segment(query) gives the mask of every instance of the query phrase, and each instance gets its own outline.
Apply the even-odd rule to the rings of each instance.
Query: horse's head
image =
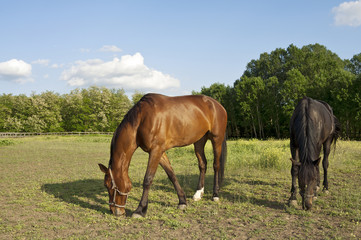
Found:
[[[298,179],[300,191],[300,195],[302,196],[302,205],[304,209],[309,210],[312,208],[313,198],[315,196],[317,185],[317,177],[319,173],[318,172],[319,165],[321,158],[318,158],[317,160],[309,162],[302,163],[291,159],[293,166],[297,168],[298,174]]]
[[[111,213],[112,213],[116,216],[120,216],[125,215],[125,206],[128,194],[129,193],[122,192],[119,190],[117,185],[116,185],[112,171],[106,167],[102,164],[98,164],[102,172],[105,173],[104,182],[104,186],[107,188],[109,196],[109,204]]]

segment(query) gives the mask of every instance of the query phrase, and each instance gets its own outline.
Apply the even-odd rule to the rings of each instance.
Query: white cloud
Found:
[[[105,45],[99,50],[102,52],[120,52],[123,50],[114,45]]]
[[[356,27],[361,25],[361,1],[352,1],[348,2],[344,2],[339,5],[339,6],[335,7],[331,10],[334,15],[334,21],[336,26],[341,26],[343,25],[352,26]]]
[[[34,81],[31,77],[32,72],[32,68],[31,64],[29,64],[23,61],[24,60],[11,59],[11,60],[4,62],[0,62],[0,80],[13,81],[20,83],[26,83],[24,82]]]
[[[69,85],[79,87],[93,85],[102,85],[122,88],[126,90],[144,89],[153,90],[161,90],[169,88],[178,88],[180,85],[180,81],[167,74],[161,72],[150,68],[145,65],[143,56],[139,53],[132,55],[125,55],[120,58],[115,58],[111,61],[105,62],[99,59],[93,59],[85,61],[78,61],[70,68],[64,71],[61,76],[61,79],[67,81]]]
[[[89,53],[90,51],[90,49],[81,48],[80,51],[80,52],[85,53]]]
[[[52,68],[56,69],[61,68],[65,65],[63,64],[52,64],[51,67]]]
[[[32,62],[32,64],[37,64],[45,66],[48,66],[50,61],[51,60],[45,59],[39,59],[37,60]]]

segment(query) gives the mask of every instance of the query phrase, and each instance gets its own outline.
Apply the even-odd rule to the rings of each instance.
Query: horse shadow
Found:
[[[227,186],[236,184],[241,185],[248,185],[254,188],[265,186],[275,187],[280,183],[261,181],[263,180],[251,180],[253,179],[242,180],[232,177],[226,177],[221,185],[220,194],[220,198],[225,199],[230,202],[249,202],[261,206],[279,210],[285,210],[285,202],[275,200],[271,200],[267,199],[264,195],[248,197],[244,194],[235,192],[233,191],[227,190]],[[192,201],[193,194],[195,193],[198,182],[199,175],[195,174],[187,175],[177,175],[178,180],[184,191],[187,197],[187,201]],[[172,194],[176,197],[176,192],[171,182],[166,178],[164,178],[157,182],[154,180],[154,188],[159,190],[166,191]],[[205,197],[209,196],[210,200],[213,193],[213,174],[205,175]],[[166,205],[166,203],[161,201],[157,201],[158,204]]]
[[[251,194],[254,195],[250,197],[238,192],[225,190],[221,192],[221,196],[232,202],[248,202],[257,205],[274,209],[279,210],[284,210],[286,202],[279,201],[275,200],[269,200],[266,195],[270,193],[258,194],[259,195]],[[242,180],[232,177],[231,177],[226,180],[227,184],[247,185],[252,188],[257,189],[261,188],[265,186],[275,187],[279,185],[279,183],[273,182],[268,182],[260,180],[254,180],[250,179]],[[272,194],[274,196],[276,195]]]
[[[108,198],[108,193],[104,187],[102,179],[85,179],[70,182],[60,183],[51,183],[45,184],[41,187],[42,191],[54,196],[64,202],[77,205],[83,208],[97,211],[103,213],[109,213],[110,211],[106,203]],[[277,184],[260,181],[255,181],[249,180],[241,181],[235,178],[230,177],[226,177],[223,182],[220,192],[220,198],[223,198],[230,202],[250,202],[257,205],[278,209],[284,209],[284,203],[268,200],[263,198],[251,197],[247,197],[241,193],[235,193],[234,191],[222,190],[223,188],[227,189],[226,186],[232,184],[265,185],[275,186]],[[177,176],[179,182],[187,196],[187,200],[190,201],[195,192],[198,181],[199,175],[195,174],[185,174]],[[153,190],[169,192],[169,194],[173,194],[175,199],[177,199],[176,192],[171,182],[166,178],[162,178],[158,179],[155,179],[151,188]],[[205,180],[205,196],[212,196],[213,190],[213,175],[206,175]],[[138,188],[142,188],[142,181],[133,181],[133,187]],[[168,205],[168,202],[159,199],[151,201],[163,205]],[[128,217],[132,213],[130,209],[126,209],[126,214]],[[129,196],[135,200],[140,201],[140,198]]]
[[[103,185],[103,180],[99,179],[87,179],[83,180],[79,180],[70,182],[60,183],[50,183],[42,185],[41,190],[59,199],[64,202],[77,205],[83,208],[88,209],[95,210],[104,213],[109,212],[109,208],[106,208],[105,202],[103,197],[108,195]]]

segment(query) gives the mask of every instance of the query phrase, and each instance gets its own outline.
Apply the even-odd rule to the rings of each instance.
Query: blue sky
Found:
[[[232,85],[243,73],[248,62],[259,57],[262,52],[270,52],[277,48],[286,48],[291,44],[301,47],[305,45],[317,43],[324,45],[343,59],[348,59],[361,52],[361,1],[338,1],[334,0],[320,1],[271,1],[267,0],[249,1],[158,1],[144,0],[114,1],[110,0],[102,1],[83,0],[69,1],[37,1],[1,0],[0,8],[0,93],[24,94],[39,93],[49,90],[62,94],[67,93],[76,88],[86,88],[93,85],[124,89],[129,96],[135,91],[148,92],[157,92],[169,95],[190,94],[192,90],[199,91],[203,85],[207,87],[216,82]]]

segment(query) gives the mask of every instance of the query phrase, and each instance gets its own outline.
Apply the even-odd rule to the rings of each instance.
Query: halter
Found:
[[[120,191],[116,185],[111,169],[109,167],[109,171],[112,183],[112,189],[114,189],[114,193],[113,200],[114,201],[107,203],[111,206],[122,208],[125,208],[126,201],[129,193],[125,193]],[[126,196],[125,204],[123,205],[119,205],[115,203],[116,195],[117,191],[118,193],[118,194],[122,196]]]
[[[312,198],[316,196],[314,194],[310,195],[304,195],[304,194],[300,196],[307,198]]]

